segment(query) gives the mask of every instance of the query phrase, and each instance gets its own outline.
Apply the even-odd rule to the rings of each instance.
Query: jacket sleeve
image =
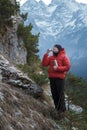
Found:
[[[49,58],[47,53],[45,54],[44,55],[41,63],[42,65],[43,66],[48,66],[49,64]]]
[[[63,61],[63,65],[62,66],[58,66],[58,67],[57,71],[62,72],[66,72],[70,69],[71,65],[69,58],[66,56],[64,56]]]

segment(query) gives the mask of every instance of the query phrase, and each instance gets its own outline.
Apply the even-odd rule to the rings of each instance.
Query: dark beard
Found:
[[[58,55],[58,52],[53,52],[53,55],[56,56]]]

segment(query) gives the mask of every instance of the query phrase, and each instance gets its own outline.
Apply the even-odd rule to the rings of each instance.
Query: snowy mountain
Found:
[[[86,52],[87,46],[87,15],[86,11],[87,9],[87,5],[78,3],[74,0],[69,0],[67,3],[67,0],[52,0],[51,4],[47,6],[42,1],[38,2],[36,2],[36,0],[29,1],[29,0],[21,7],[21,12],[25,13],[28,12],[28,17],[25,23],[26,25],[30,23],[32,23],[34,27],[33,29],[33,33],[37,33],[40,32],[39,46],[40,52],[40,56],[42,59],[42,56],[47,49],[53,47],[54,44],[59,43],[66,49],[67,53],[70,58],[72,64],[71,71],[77,75],[81,77],[83,77],[87,78],[87,74],[86,76],[87,71],[86,67],[87,63],[86,59],[87,57],[87,50]]]

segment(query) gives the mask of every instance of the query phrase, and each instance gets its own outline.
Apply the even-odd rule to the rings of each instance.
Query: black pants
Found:
[[[54,78],[50,78],[50,85],[52,96],[54,103],[55,107],[58,111],[63,112],[66,110],[65,103],[64,90],[64,82],[65,80],[64,79]]]

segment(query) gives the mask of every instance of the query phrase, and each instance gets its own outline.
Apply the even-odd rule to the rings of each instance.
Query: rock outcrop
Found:
[[[21,15],[17,14],[16,15],[11,17],[11,18],[13,21],[13,26],[14,27],[10,28],[7,27],[4,35],[2,36],[0,33],[0,52],[1,52],[10,58],[13,62],[17,64],[22,64],[20,63],[24,64],[26,63],[26,59],[27,53],[26,49],[25,49],[23,44],[24,44],[22,39],[20,39],[18,38],[17,33],[18,25],[23,22],[23,19],[19,16]]]
[[[0,56],[0,80],[3,82],[16,86],[21,88],[28,91],[25,91],[31,95],[36,96],[36,97],[41,96],[41,95],[43,92],[42,88],[39,86],[26,75],[25,75],[13,65],[5,58],[1,55]]]

